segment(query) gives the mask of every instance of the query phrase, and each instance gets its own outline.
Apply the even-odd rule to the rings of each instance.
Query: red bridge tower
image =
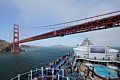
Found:
[[[19,52],[19,25],[15,24],[14,23],[14,27],[13,38],[13,44],[12,51],[15,52]]]

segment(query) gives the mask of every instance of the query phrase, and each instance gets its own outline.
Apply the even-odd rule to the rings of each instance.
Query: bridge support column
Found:
[[[19,52],[19,25],[14,24],[14,28],[13,37],[13,41],[12,52]]]

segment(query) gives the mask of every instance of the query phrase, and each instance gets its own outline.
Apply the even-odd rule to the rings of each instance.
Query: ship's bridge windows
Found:
[[[103,46],[91,46],[90,51],[90,53],[100,53],[105,54],[105,47]]]

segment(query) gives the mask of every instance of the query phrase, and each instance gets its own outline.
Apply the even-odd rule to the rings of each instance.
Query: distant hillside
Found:
[[[40,48],[40,46],[36,46],[28,45],[20,45],[21,48]]]
[[[0,38],[0,52],[2,52],[11,51],[11,47],[10,43],[4,40],[1,40]]]
[[[30,48],[30,46],[28,45],[20,45],[21,48]]]
[[[61,47],[60,48],[64,47],[68,47],[69,46],[61,45],[54,45],[49,47],[59,47],[57,48]]]

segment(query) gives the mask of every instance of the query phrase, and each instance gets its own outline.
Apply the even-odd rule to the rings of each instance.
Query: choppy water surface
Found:
[[[72,48],[71,47],[67,48],[59,48],[43,47],[45,48],[33,49],[27,52],[11,53],[0,53],[0,80],[9,80],[13,77],[17,76],[17,74],[19,74],[24,73],[31,70],[32,68],[32,70],[36,68],[41,68],[41,66],[44,66],[53,61],[59,57],[70,51],[72,51]]]

